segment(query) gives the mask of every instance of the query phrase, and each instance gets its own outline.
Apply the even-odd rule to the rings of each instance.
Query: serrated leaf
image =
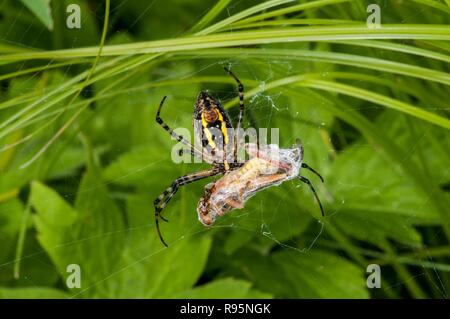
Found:
[[[437,213],[428,202],[428,198],[418,190],[408,176],[406,176],[389,161],[382,157],[374,150],[368,147],[355,145],[347,151],[339,156],[333,165],[333,174],[328,180],[329,187],[333,189],[336,203],[335,207],[339,209],[344,209],[347,207],[351,209],[361,209],[376,212],[388,212],[412,218],[417,221],[430,222],[437,220]],[[364,166],[356,164],[364,162]]]
[[[416,246],[422,243],[421,236],[413,227],[417,224],[435,224],[439,222],[439,216],[428,195],[424,193],[404,171],[401,167],[384,157],[382,153],[367,145],[355,144],[340,154],[332,166],[332,173],[326,182],[334,197],[333,209],[337,212],[331,219],[345,232],[358,239],[367,241],[376,245],[384,238],[390,238],[409,245]],[[396,140],[399,147],[399,154],[404,154],[404,161],[413,161],[420,166],[420,156],[416,153],[421,152],[434,163],[433,176],[439,171],[442,173],[445,169],[445,153],[434,143],[425,143],[426,135],[434,135],[435,129],[428,124],[419,123],[413,119],[410,127],[404,115],[389,111],[378,117],[377,124],[382,132],[388,136]],[[440,138],[445,144],[445,135]]]
[[[168,224],[164,223],[162,227],[164,236],[169,244],[169,248],[164,247],[155,232],[152,199],[147,196],[130,197],[128,204],[128,217],[132,231],[129,235],[128,243],[123,252],[122,262],[127,268],[127,272],[120,273],[118,277],[119,282],[124,284],[116,294],[121,297],[162,298],[172,298],[174,294],[190,289],[199,278],[205,266],[211,246],[211,239],[204,236],[189,236],[190,233],[185,233],[191,226],[183,226],[184,222],[190,225],[197,221],[193,219],[183,221],[183,217],[179,216]],[[172,237],[182,239],[173,241]]]
[[[76,211],[53,190],[37,182],[32,185],[30,201],[37,213],[35,218],[39,241],[51,258],[63,279],[67,276],[66,268],[70,263],[79,265],[83,274],[82,288],[72,290],[77,294],[81,292],[81,296],[110,296],[114,294],[113,281],[104,280],[121,266],[119,262],[123,247],[123,223],[120,212],[108,194],[105,187],[98,175],[97,168],[91,167],[85,175],[81,183],[76,201]]]

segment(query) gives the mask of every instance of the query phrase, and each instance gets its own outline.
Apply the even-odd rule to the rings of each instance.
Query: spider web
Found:
[[[314,236],[303,247],[293,244],[295,235],[292,236],[292,240],[279,240],[271,228],[270,223],[264,217],[264,203],[268,200],[273,201],[270,190],[265,190],[250,200],[259,204],[260,209],[259,214],[253,212],[246,209],[230,212],[238,218],[258,218],[260,227],[258,229],[248,228],[232,223],[228,220],[218,220],[210,229],[202,228],[197,225],[183,230],[176,239],[168,243],[171,248],[178,243],[200,233],[220,230],[225,228],[235,232],[251,232],[257,237],[263,237],[273,242],[274,246],[301,254],[305,254],[316,247],[317,242],[324,234],[324,225],[320,220],[314,219],[310,222],[315,225]],[[181,78],[188,78],[193,77],[211,69],[221,69],[222,65],[232,69],[236,68],[247,71],[246,78],[252,78],[262,89],[268,83],[276,79],[275,73],[272,68],[277,67],[285,70],[287,75],[293,72],[295,68],[292,63],[287,60],[276,60],[266,59],[262,62],[266,67],[265,76],[261,77],[259,73],[253,72],[254,62],[248,62],[244,56],[238,59],[229,59],[203,63],[202,67],[192,72],[186,72]],[[283,95],[282,89],[256,93],[246,101],[246,111],[254,111],[260,123],[265,123],[268,128],[281,111],[286,110],[289,106],[277,102]],[[105,281],[118,274],[149,258],[156,258],[159,253],[163,252],[165,248],[161,246],[161,249],[139,259],[110,274],[102,280]],[[130,171],[119,179],[157,167],[160,161],[155,161],[138,169]],[[289,182],[281,185],[285,192],[291,194],[302,191],[298,189],[300,182]],[[69,245],[76,245],[79,241],[92,240],[100,240],[104,236],[111,236],[118,232],[113,232],[90,238],[85,238],[75,242],[68,242],[58,248],[63,249]],[[124,229],[119,232],[131,232],[141,229],[147,229],[155,232],[153,220],[146,225]],[[174,196],[184,196],[182,192],[189,192],[191,187],[202,188],[206,182],[198,182],[194,185],[187,185]],[[166,210],[171,212],[171,216],[175,217],[177,200],[173,200],[168,206]],[[22,256],[22,260],[36,257],[46,252],[42,250],[30,255]],[[72,295],[73,298],[101,283],[100,281],[95,284],[84,288],[79,292]],[[441,281],[437,288],[445,298],[447,293]],[[236,97],[236,89],[225,92],[217,92]],[[268,108],[269,112],[259,113],[257,109],[262,105]],[[161,80],[174,80],[178,78],[169,75],[161,77]],[[424,272],[414,276],[429,276],[426,270],[424,260],[423,265]],[[286,218],[285,223],[287,230],[291,227],[292,220]],[[278,206],[287,198],[278,198],[274,207]],[[178,61],[179,66],[187,65],[192,62]],[[67,69],[62,79],[62,83],[69,77]],[[285,142],[296,138],[295,136],[281,139]],[[436,267],[431,267],[440,280],[439,273]],[[0,268],[9,265],[16,261],[0,264]],[[329,70],[323,69],[323,74],[334,69],[330,65]],[[425,131],[417,142],[418,145],[421,138],[427,136]],[[113,184],[117,179],[101,185]],[[329,217],[337,212],[326,212]],[[433,263],[433,258],[428,256],[428,261]],[[408,156],[412,156],[415,150],[411,150]],[[65,196],[74,196],[79,194],[72,193]],[[328,158],[328,154],[323,154],[323,158]],[[33,286],[32,278],[27,278]],[[401,285],[405,282],[401,281],[395,285]],[[321,127],[322,123],[318,123],[317,129]],[[304,192],[308,191],[306,187],[302,187]],[[369,108],[381,108],[376,105]],[[149,7],[153,6],[154,2],[149,3]],[[326,192],[326,184],[322,186]],[[354,185],[358,187],[364,187],[364,185]],[[290,147],[285,144],[280,147]],[[191,218],[197,218],[193,213]],[[169,223],[163,227],[170,227]],[[442,182],[446,181],[443,175]],[[38,76],[33,74],[30,78]],[[360,107],[354,109],[364,110]],[[166,153],[170,155],[169,148]],[[378,76],[383,79],[383,74]],[[16,44],[20,44],[20,38]],[[38,34],[36,41],[40,38]],[[361,144],[362,148],[367,147]],[[19,70],[25,66],[23,64]],[[228,10],[232,10],[231,6]]]
[[[321,235],[323,230],[323,225],[320,220],[316,220],[320,227],[313,239],[303,249],[294,244],[290,244],[284,240],[280,241],[272,231],[269,224],[264,219],[264,202],[270,198],[270,193],[265,190],[248,200],[258,202],[261,209],[259,213],[253,212],[250,209],[234,210],[228,214],[234,214],[237,218],[260,218],[260,225],[259,229],[250,229],[224,219],[218,219],[214,224],[207,229],[200,230],[195,226],[191,229],[186,230],[175,242],[181,239],[186,238],[199,232],[207,232],[219,228],[228,228],[234,231],[239,231],[252,232],[264,237],[272,241],[278,246],[284,249],[289,249],[300,253],[304,253],[310,250]],[[264,123],[269,128],[272,121],[279,111],[288,109],[287,105],[282,106],[277,104],[277,98],[281,96],[282,92],[272,92],[264,91],[255,94],[246,100],[246,112],[254,111],[260,123]],[[182,78],[187,78],[194,77],[201,74],[209,69],[220,69],[223,67],[233,70],[237,68],[249,71],[248,76],[252,77],[255,82],[259,83],[259,87],[264,88],[265,84],[275,79],[273,72],[270,71],[272,64],[280,64],[288,69],[291,69],[291,63],[284,61],[264,61],[269,71],[265,77],[260,78],[256,73],[252,72],[252,63],[247,63],[245,58],[237,60],[225,60],[217,61],[207,64],[195,71],[185,74]],[[296,182],[286,182],[282,187],[289,193],[295,192],[296,188],[300,186],[300,181]],[[231,98],[235,97],[237,93],[234,87],[232,91],[212,92],[217,93],[225,94],[226,98]],[[258,113],[258,107],[268,107],[270,112]],[[274,206],[277,207],[284,200],[290,200],[286,198],[278,198]],[[208,183],[200,181],[195,186],[191,185],[183,186],[187,188],[194,187],[204,187],[197,185]],[[286,220],[286,227],[289,228],[289,220]],[[285,146],[290,148],[290,145]],[[324,154],[325,158],[328,155]],[[291,140],[291,138],[285,140]]]

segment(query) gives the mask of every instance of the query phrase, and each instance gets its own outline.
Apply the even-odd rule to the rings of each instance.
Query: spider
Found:
[[[168,246],[162,237],[159,225],[159,219],[168,222],[161,214],[162,211],[181,186],[209,177],[224,173],[242,165],[237,160],[237,142],[239,138],[238,134],[233,134],[233,159],[230,163],[227,159],[226,152],[230,139],[228,135],[229,129],[233,127],[229,116],[218,100],[213,97],[206,91],[201,91],[198,95],[194,107],[193,118],[194,134],[197,142],[196,145],[202,145],[201,149],[193,145],[187,140],[175,132],[164,122],[160,116],[161,109],[167,96],[163,97],[156,114],[156,122],[160,125],[176,140],[187,146],[191,154],[206,161],[213,166],[210,169],[193,173],[175,179],[169,187],[154,200],[155,216],[155,222],[158,235],[161,241],[166,247]],[[239,132],[244,112],[244,88],[242,83],[230,70],[225,68],[229,75],[234,78],[238,86],[239,104],[239,114],[236,132]]]
[[[154,200],[155,218],[156,229],[161,242],[168,247],[161,234],[159,223],[160,219],[166,222],[169,221],[160,214],[181,186],[203,179],[221,174],[225,175],[215,183],[221,188],[226,187],[226,176],[238,170],[235,175],[239,176],[246,169],[251,166],[258,166],[254,161],[250,160],[245,163],[238,163],[237,156],[239,134],[244,113],[244,87],[240,80],[228,69],[224,70],[236,81],[238,90],[239,102],[239,112],[237,126],[231,139],[229,135],[230,129],[234,129],[229,116],[218,100],[213,97],[206,91],[202,91],[198,94],[194,108],[193,117],[194,135],[197,143],[193,145],[182,136],[173,131],[162,119],[160,115],[162,107],[167,97],[168,96],[164,96],[159,105],[156,116],[156,122],[172,136],[176,140],[187,146],[189,151],[192,155],[202,159],[213,166],[210,169],[192,173],[175,179],[169,187]],[[200,221],[208,226],[208,221],[202,219],[200,215],[204,216],[208,216],[208,212],[198,209]],[[273,184],[277,183],[275,174],[264,177],[272,181]],[[302,181],[310,185],[315,195],[315,192],[309,180],[304,177],[299,177]],[[232,142],[232,157],[229,161],[229,156],[228,152],[231,140]],[[255,193],[262,187],[251,187],[249,193]],[[208,201],[208,191],[205,191],[206,196],[202,198],[205,205]],[[317,174],[317,173],[303,162],[301,166],[311,170]],[[302,148],[298,159],[302,160],[303,149]],[[266,162],[270,162],[270,158],[266,155]],[[264,178],[259,171],[258,178]],[[256,152],[257,154],[264,155],[263,152]],[[203,146],[199,149],[196,145]],[[323,215],[322,205],[320,207]]]

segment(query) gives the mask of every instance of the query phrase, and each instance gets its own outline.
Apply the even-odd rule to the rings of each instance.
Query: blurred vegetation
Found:
[[[450,290],[450,156],[449,121],[450,1],[433,0],[397,1],[393,0],[239,1],[176,0],[166,1],[129,0],[97,1],[91,0],[7,1],[0,3],[0,298],[178,298],[446,298]],[[171,150],[175,142],[153,119],[162,96],[169,95],[162,117],[173,127],[191,127],[193,103],[199,90],[208,89],[220,99],[233,117],[237,116],[235,82],[224,73],[223,66],[231,67],[246,87],[246,126],[280,128],[280,146],[288,147],[301,137],[305,148],[305,161],[326,177],[323,185],[309,172],[327,213],[323,219],[309,190],[294,181],[263,191],[250,200],[244,209],[232,212],[208,230],[198,222],[195,208],[207,180],[181,188],[164,212],[170,222],[160,226],[170,247],[166,250],[157,237],[154,225],[153,200],[178,176],[205,168],[204,164],[177,165],[171,161]],[[373,262],[382,266],[382,289],[366,288],[366,267]],[[81,9],[81,29],[66,28],[67,4],[78,3]],[[367,4],[380,4],[382,29],[367,29]],[[81,266],[81,288],[70,289],[66,286],[68,264]]]

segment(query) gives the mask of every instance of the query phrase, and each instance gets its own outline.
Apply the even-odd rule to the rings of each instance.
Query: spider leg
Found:
[[[182,136],[173,131],[163,120],[160,116],[160,113],[163,105],[167,97],[168,96],[164,96],[159,105],[156,116],[156,122],[173,137],[173,138],[187,146],[190,150],[190,152],[196,156],[200,159],[204,157],[209,159],[209,156],[201,151],[197,149],[187,140]]]
[[[311,189],[315,197],[317,202],[318,202],[322,215],[323,217],[324,215],[324,213],[322,205],[316,192],[310,181],[305,177],[301,176],[299,176],[299,179],[306,184],[309,185],[310,189]]]
[[[230,69],[224,68],[227,73],[234,78],[238,85],[239,103],[240,110],[239,111],[238,122],[235,130],[234,143],[234,160],[236,163],[237,157],[237,144],[239,141],[239,132],[241,127],[241,123],[244,115],[244,87],[240,80],[237,77]]]
[[[182,156],[187,153],[190,153],[190,155],[195,156],[195,151],[191,148],[187,148],[185,149],[180,149],[178,152],[179,156]]]
[[[216,175],[222,172],[222,168],[218,166],[211,169],[198,172],[182,176],[178,178],[162,193],[154,200],[155,216],[155,223],[158,235],[162,243],[167,247],[168,247],[162,236],[159,225],[159,218],[167,222],[168,220],[164,218],[161,214],[162,211],[181,186],[188,184],[192,182]]]
[[[315,174],[321,179],[321,180],[323,184],[324,180],[322,176],[315,170],[305,163],[302,163],[301,166],[303,168],[305,168],[309,170]]]

